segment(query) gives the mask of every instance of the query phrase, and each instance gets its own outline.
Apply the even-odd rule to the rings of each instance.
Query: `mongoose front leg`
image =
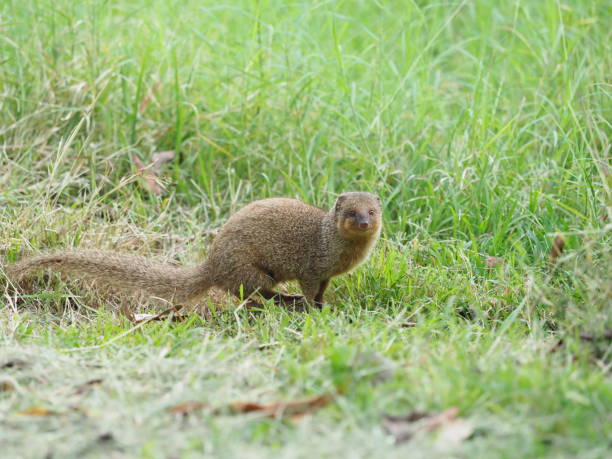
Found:
[[[328,279],[322,281],[318,279],[300,279],[299,283],[302,290],[305,298],[308,303],[315,306],[320,306],[322,303],[323,294],[329,282]]]
[[[323,295],[329,284],[329,279],[325,279],[319,283],[319,288],[314,298],[314,302],[315,306],[320,307],[323,305]]]

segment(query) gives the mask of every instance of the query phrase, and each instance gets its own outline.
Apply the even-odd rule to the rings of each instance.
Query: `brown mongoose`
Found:
[[[235,295],[247,297],[257,292],[266,299],[273,298],[278,302],[292,302],[302,297],[275,293],[273,287],[283,281],[298,280],[306,301],[319,306],[331,277],[347,272],[364,261],[379,235],[382,223],[380,199],[374,194],[363,192],[348,192],[339,196],[331,210],[326,211],[294,199],[273,198],[254,201],[230,217],[220,230],[211,247],[204,263],[195,267],[183,267],[155,263],[143,257],[109,252],[83,251],[62,252],[25,259],[7,268],[8,277],[18,282],[34,270],[45,268],[74,273],[82,277],[98,280],[129,291],[137,290],[175,302],[185,302],[195,299],[214,286],[224,289]]]

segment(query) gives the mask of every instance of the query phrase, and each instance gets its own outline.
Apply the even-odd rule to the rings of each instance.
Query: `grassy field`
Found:
[[[0,442],[2,457],[273,457],[609,457],[612,452],[612,342],[603,335],[612,328],[612,175],[610,171],[612,6],[605,0],[420,1],[184,1],[4,0],[0,5]],[[156,312],[166,307],[139,296],[126,297],[57,275],[38,275],[26,291],[15,293],[1,267],[26,255],[67,247],[110,249],[193,265],[203,259],[215,232],[230,214],[253,199],[289,195],[326,208],[348,189],[379,193],[384,203],[384,232],[369,261],[350,275],[333,280],[324,309],[295,313],[270,304],[255,317],[229,297],[204,298],[201,305],[217,305],[211,318],[194,312],[184,321],[150,322],[135,328],[124,312]],[[446,441],[441,428],[398,443],[383,422],[384,416],[453,409],[471,426],[469,439]],[[331,393],[332,403],[298,421],[226,411],[232,403],[286,401]],[[147,165],[159,151],[174,151],[174,159],[158,173],[164,191],[153,194],[135,165],[134,156]],[[208,406],[185,416],[170,412],[179,403],[199,401]],[[566,250],[550,265],[551,243],[561,233]]]

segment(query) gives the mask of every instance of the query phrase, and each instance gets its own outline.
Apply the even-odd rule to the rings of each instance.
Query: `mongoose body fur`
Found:
[[[382,220],[380,199],[376,196],[365,192],[349,192],[339,196],[331,210],[326,211],[294,199],[272,198],[252,202],[230,217],[220,230],[211,247],[204,263],[195,267],[181,267],[153,262],[143,257],[109,252],[86,251],[62,252],[25,259],[7,268],[9,278],[18,281],[33,271],[45,268],[74,273],[82,277],[103,281],[112,286],[131,291],[138,290],[175,302],[190,301],[202,295],[213,286],[222,288],[237,296],[242,295],[246,297],[257,292],[265,298],[274,298],[279,302],[295,301],[297,296],[274,293],[274,286],[282,281],[298,280],[306,302],[321,305],[330,278],[349,271],[365,260],[380,232]]]

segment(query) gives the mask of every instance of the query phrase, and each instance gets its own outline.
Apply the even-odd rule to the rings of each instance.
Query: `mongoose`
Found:
[[[248,297],[257,292],[266,299],[274,298],[279,304],[305,299],[309,304],[322,305],[324,293],[331,277],[347,272],[364,261],[379,235],[382,223],[381,202],[377,195],[365,192],[349,192],[340,195],[331,210],[327,211],[290,198],[271,198],[252,202],[230,217],[220,230],[209,251],[207,259],[197,267],[182,267],[155,263],[143,257],[109,252],[86,251],[62,252],[25,259],[6,268],[9,277],[17,282],[34,270],[46,268],[75,273],[80,276],[103,281],[112,286],[130,291],[137,290],[175,302],[187,302],[202,295],[213,286],[222,288],[237,296]],[[276,293],[273,289],[278,282],[298,280],[304,297]]]

